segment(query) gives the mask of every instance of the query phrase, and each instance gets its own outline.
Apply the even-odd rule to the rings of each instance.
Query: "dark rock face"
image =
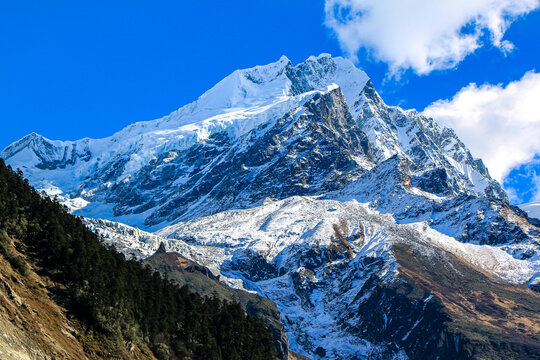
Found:
[[[223,132],[212,136],[208,141],[194,146],[170,160],[171,153],[165,154],[144,168],[135,181],[115,184],[109,191],[106,200],[116,204],[115,211],[118,215],[132,212],[139,213],[159,204],[158,208],[147,220],[147,224],[152,225],[165,220],[171,221],[187,219],[210,214],[232,208],[240,208],[258,204],[267,197],[280,199],[295,195],[308,195],[324,193],[339,188],[366,170],[363,165],[370,163],[370,146],[366,137],[349,113],[346,102],[340,90],[336,89],[327,94],[317,94],[304,106],[303,113],[291,113],[273,123],[266,123],[246,134],[235,145]],[[170,186],[170,180],[185,176],[188,180],[176,188]],[[145,195],[152,192],[151,202]]]
[[[226,261],[222,266],[224,272],[231,273],[238,272],[240,278],[244,278],[250,281],[260,281],[270,279],[276,277],[278,274],[276,267],[272,264],[267,263],[267,262],[263,256],[252,250],[244,249],[236,252],[233,256],[231,261]]]
[[[437,298],[430,298],[426,294],[424,299],[412,299],[407,296],[415,292],[414,286],[404,281],[389,286],[379,283],[377,279],[373,277],[364,285],[363,293],[371,293],[368,299],[358,307],[356,316],[359,321],[352,326],[350,330],[360,333],[374,343],[395,343],[395,348],[388,347],[386,355],[390,357],[400,349],[404,349],[408,356],[413,359],[427,359],[431,358],[450,359],[466,358],[460,350],[455,338],[448,331],[446,325],[451,319],[444,311],[443,306]]]
[[[444,196],[452,194],[454,187],[445,169],[441,168],[437,168],[432,170],[429,170],[412,178],[412,186],[419,188],[429,193],[432,193],[440,196]]]
[[[162,242],[161,242],[159,247],[157,251],[155,252],[158,253],[166,253],[167,251],[166,252],[166,247],[164,243]]]

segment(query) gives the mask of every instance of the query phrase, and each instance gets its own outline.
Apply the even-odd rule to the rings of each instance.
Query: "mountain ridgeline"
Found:
[[[225,359],[276,359],[272,335],[260,319],[246,315],[238,303],[211,297],[203,297],[177,285],[135,260],[127,260],[113,248],[104,246],[95,234],[85,227],[79,218],[69,214],[63,206],[46,196],[42,196],[0,159],[0,248],[4,266],[10,266],[18,272],[19,283],[26,283],[28,287],[37,286],[35,276],[45,278],[50,299],[67,310],[68,317],[80,325],[79,339],[94,336],[98,338],[90,348],[87,342],[83,352],[86,358]],[[79,358],[72,353],[48,353],[42,347],[42,358]],[[11,286],[3,281],[1,299],[6,291],[11,298],[15,296]],[[18,349],[4,349],[4,359],[15,358]],[[0,302],[0,307],[5,314],[13,311],[6,302]],[[24,306],[17,311],[28,312],[29,308]],[[27,327],[30,320],[20,324]]]
[[[294,65],[285,56],[271,64],[234,71],[193,102],[160,119],[132,124],[107,138],[57,142],[32,133],[0,152],[8,165],[21,170],[31,185],[55,197],[107,243],[129,258],[138,259],[203,293],[213,288],[226,298],[247,290],[270,300],[258,302],[275,337],[285,330],[290,350],[313,359],[357,360],[362,359],[540,359],[540,221],[509,202],[507,194],[480,160],[474,157],[452,129],[445,128],[416,111],[385,104],[367,75],[346,59],[323,54]],[[174,350],[174,340],[153,333],[154,348],[160,344]],[[152,256],[161,244],[179,254]],[[260,301],[258,297],[238,298],[249,314],[251,301]],[[193,274],[177,264],[189,261],[188,269],[204,269]],[[141,331],[146,335],[153,328],[142,320]],[[279,313],[283,328],[275,323]]]

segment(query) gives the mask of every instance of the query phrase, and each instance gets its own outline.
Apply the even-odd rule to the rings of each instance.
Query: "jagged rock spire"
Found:
[[[157,251],[156,250],[156,254],[161,253],[165,253],[167,252],[166,247],[164,242],[160,242],[160,245]]]

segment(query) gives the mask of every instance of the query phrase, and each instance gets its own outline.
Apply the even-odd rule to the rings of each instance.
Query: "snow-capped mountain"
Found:
[[[51,193],[77,199],[74,204],[79,207],[92,203],[83,213],[89,215],[106,211],[117,216],[147,212],[131,222],[142,224],[146,218],[160,207],[157,203],[162,202],[171,195],[171,183],[178,188],[194,176],[201,166],[209,166],[204,161],[214,157],[245,134],[262,124],[267,125],[290,113],[299,111],[316,93],[328,91],[328,87],[338,81],[348,85],[348,91],[363,87],[368,78],[365,74],[343,59],[332,60],[332,65],[325,66],[314,58],[309,60],[310,67],[301,71],[293,67],[288,59],[283,57],[277,62],[266,66],[245,70],[236,71],[224,79],[194,102],[185,106],[162,119],[134,124],[108,138],[102,139],[84,139],[73,142],[50,141],[36,134],[31,134],[6,148],[0,155],[13,166],[22,169],[33,184]],[[134,194],[128,200],[122,191],[126,188],[121,184],[143,182],[144,193]],[[185,159],[184,150],[190,150],[190,157]],[[159,188],[165,180],[168,189]],[[311,92],[316,86],[320,91]],[[193,158],[199,158],[198,162],[193,163]]]
[[[523,343],[539,345],[529,324],[540,301],[536,291],[540,290],[540,222],[509,202],[506,194],[479,159],[475,159],[453,131],[414,111],[386,105],[365,73],[345,59],[322,54],[295,66],[285,57],[271,64],[233,72],[194,102],[160,119],[134,124],[107,138],[55,142],[33,133],[6,148],[0,155],[12,167],[21,169],[32,185],[56,196],[78,215],[85,216],[87,225],[128,256],[142,259],[152,254],[163,240],[170,249],[209,268],[229,285],[257,292],[278,304],[292,350],[317,358],[349,359],[428,358],[443,354],[442,358],[464,358],[480,348],[490,352],[495,345],[483,340],[491,338],[500,346],[508,346],[518,353],[530,351]],[[509,311],[498,299],[514,301],[517,311]],[[519,335],[513,324],[522,324],[525,330]]]
[[[106,139],[84,139],[73,142],[48,140],[36,134],[31,134],[6,148],[0,155],[13,167],[20,168],[35,186],[61,198],[81,215],[113,219],[142,227],[157,229],[172,223],[233,208],[257,205],[266,197],[283,198],[294,195],[318,194],[340,188],[381,162],[397,155],[411,160],[415,184],[429,192],[442,196],[466,193],[485,194],[506,201],[506,196],[498,184],[490,176],[480,160],[475,160],[451,130],[439,127],[433,120],[423,117],[416,112],[385,105],[374,89],[367,75],[345,59],[322,55],[295,66],[284,56],[276,63],[250,69],[235,71],[195,101],[161,119],[134,124]]]

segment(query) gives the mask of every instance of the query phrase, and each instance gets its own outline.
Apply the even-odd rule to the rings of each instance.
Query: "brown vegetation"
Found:
[[[447,325],[449,330],[459,337],[471,358],[480,359],[527,359],[540,357],[540,294],[534,292],[524,285],[514,285],[506,283],[448,252],[439,249],[436,256],[428,256],[415,248],[404,244],[395,244],[391,249],[400,266],[400,275],[419,288],[418,297],[421,297],[424,291],[431,293],[440,300],[446,313],[452,320]]]

